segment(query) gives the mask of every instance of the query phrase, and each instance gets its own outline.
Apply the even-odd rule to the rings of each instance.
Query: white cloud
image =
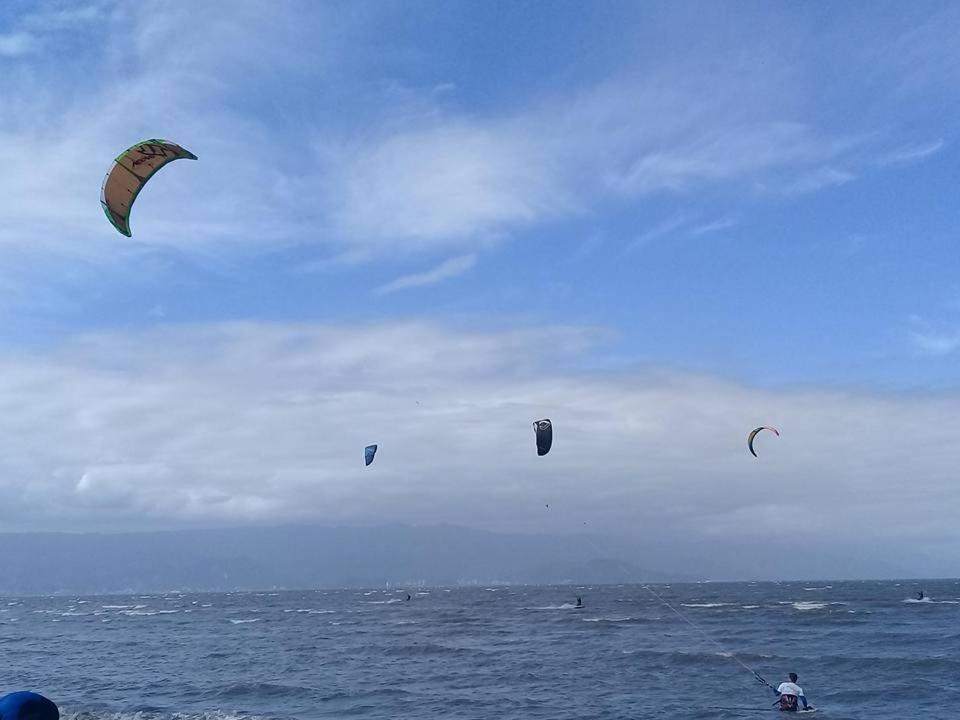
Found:
[[[379,245],[400,239],[413,246],[464,244],[475,245],[478,239],[503,228],[523,226],[575,210],[575,202],[551,169],[554,162],[548,150],[521,133],[507,129],[453,121],[430,130],[398,134],[345,155],[334,170],[338,177],[334,216],[340,232],[351,243]]]
[[[431,285],[464,274],[474,267],[476,263],[476,255],[471,254],[455,257],[444,261],[435,267],[427,271],[400,277],[376,289],[379,294],[386,294],[400,290]]]
[[[673,88],[622,81],[490,118],[442,117],[431,120],[430,127],[395,131],[371,143],[335,153],[333,215],[341,236],[361,245],[385,245],[401,238],[408,247],[474,245],[492,233],[586,213],[597,199],[611,196],[634,199],[660,192],[683,193],[697,188],[766,177],[800,178],[805,192],[855,179],[853,174],[817,166],[849,154],[863,139],[829,137],[808,124],[746,118],[747,110],[723,93],[697,85],[684,94]],[[764,115],[760,107],[752,115]]]

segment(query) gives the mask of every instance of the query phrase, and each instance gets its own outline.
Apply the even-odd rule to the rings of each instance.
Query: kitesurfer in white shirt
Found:
[[[807,710],[811,709],[804,694],[803,690],[797,683],[798,678],[797,674],[792,672],[788,675],[790,681],[781,683],[774,691],[780,699],[780,710],[796,712],[800,710],[799,704],[802,703],[803,710]]]

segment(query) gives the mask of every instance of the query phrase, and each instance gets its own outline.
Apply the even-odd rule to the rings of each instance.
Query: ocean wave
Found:
[[[556,610],[577,609],[576,605],[572,603],[564,603],[560,605],[539,606],[535,607],[526,607],[521,609],[528,610]],[[580,606],[581,608],[584,606]]]
[[[247,698],[282,697],[296,695],[306,695],[312,693],[311,689],[299,686],[265,682],[242,682],[229,685],[220,690],[217,695],[223,698]]]
[[[791,605],[795,610],[802,611],[820,610],[828,607],[828,603],[824,603],[808,601],[800,601],[796,602],[792,602]]]
[[[724,607],[731,606],[733,603],[727,603],[723,602],[713,603],[707,602],[709,603],[684,603],[680,604],[684,607],[693,608],[709,608]]]
[[[242,713],[231,713],[220,710],[193,713],[177,712],[167,712],[147,710],[120,712],[77,710],[61,708],[60,716],[61,720],[260,720],[262,716]]]
[[[474,648],[468,648],[449,645],[436,642],[425,642],[414,644],[390,647],[386,648],[382,653],[388,656],[400,656],[405,657],[443,655],[492,655],[496,652]]]
[[[260,618],[249,618],[247,619],[228,619],[229,622],[236,625],[241,624],[246,624],[258,622],[262,619]]]
[[[635,625],[655,623],[660,621],[648,618],[625,616],[616,616],[612,617],[583,618],[582,622],[598,623],[616,625]]]
[[[686,667],[690,666],[707,667],[716,667],[717,657],[731,658],[736,657],[741,658],[745,656],[725,651],[720,652],[714,651],[702,651],[704,652],[673,650],[666,651],[644,650],[621,650],[623,655],[645,658],[655,661],[657,665],[676,666]]]
[[[817,601],[795,600],[788,600],[786,601],[778,601],[777,605],[790,605],[794,610],[804,611],[825,609],[830,606],[844,606],[848,603],[837,601]]]

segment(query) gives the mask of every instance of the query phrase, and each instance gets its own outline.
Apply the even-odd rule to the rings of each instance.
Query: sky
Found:
[[[629,537],[677,537],[715,554],[750,541],[857,549],[866,564],[894,555],[918,574],[950,575],[960,559],[960,427],[960,286],[957,245],[960,84],[960,9],[954,3],[378,2],[57,2],[9,0],[0,6],[0,504],[0,530],[118,530],[305,522],[326,524],[443,523],[534,533],[586,526]],[[172,139],[200,157],[164,168],[137,199],[128,239],[109,226],[97,200],[112,157],[151,136]],[[538,459],[531,424],[543,416],[555,422],[555,449]],[[756,460],[746,451],[745,434],[756,425],[776,425],[782,437],[760,436]],[[363,445],[381,445],[374,466],[363,468]]]

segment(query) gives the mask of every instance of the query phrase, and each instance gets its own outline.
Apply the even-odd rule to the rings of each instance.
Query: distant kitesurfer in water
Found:
[[[917,600],[923,600],[925,597],[924,592],[921,590],[920,590],[917,597]]]
[[[406,601],[410,601],[411,600],[411,596],[412,595],[408,594],[406,596]]]
[[[576,605],[575,607],[579,608],[583,607],[582,599],[579,595],[576,600]]]
[[[796,684],[798,679],[797,674],[792,672],[788,675],[790,681],[781,683],[774,691],[779,698],[779,709],[782,711],[796,712],[800,710],[799,704],[802,703],[803,710],[813,709],[809,707],[802,688]]]

